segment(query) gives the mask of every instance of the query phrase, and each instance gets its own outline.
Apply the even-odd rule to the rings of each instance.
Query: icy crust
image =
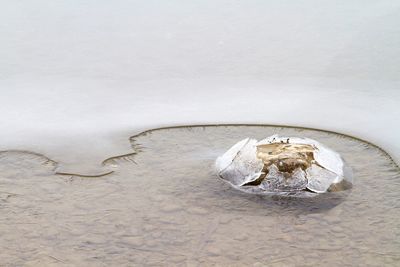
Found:
[[[251,193],[293,193],[301,191],[310,191],[316,193],[323,193],[333,190],[337,190],[344,187],[338,186],[344,181],[345,169],[346,171],[346,181],[351,181],[349,167],[345,165],[339,154],[316,141],[308,138],[290,137],[282,137],[277,135],[273,135],[260,141],[253,139],[247,138],[239,142],[233,146],[224,154],[216,159],[216,166],[219,176],[237,189]]]
[[[253,181],[259,178],[262,173],[263,166],[264,166],[263,162],[256,157],[257,151],[257,140],[253,139],[246,138],[236,144],[230,149],[221,157],[218,158],[216,162],[217,168],[221,177],[229,177],[228,181],[235,186],[241,186],[245,184]]]

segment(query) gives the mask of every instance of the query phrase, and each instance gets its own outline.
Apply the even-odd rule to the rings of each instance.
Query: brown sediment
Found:
[[[291,173],[298,168],[305,170],[310,167],[314,159],[313,152],[314,154],[315,149],[312,145],[304,144],[272,143],[274,144],[266,144],[257,146],[257,157],[262,160],[265,165],[267,169],[270,165],[275,164],[280,172],[284,172]]]
[[[56,171],[55,174],[57,175],[74,176],[85,178],[99,178],[105,176],[106,176],[113,173],[115,171],[110,171],[98,174],[79,174],[67,172],[60,172]]]

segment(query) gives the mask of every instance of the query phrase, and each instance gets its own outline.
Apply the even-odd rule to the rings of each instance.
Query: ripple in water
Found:
[[[114,173],[104,177],[88,178],[53,174],[56,163],[38,154],[14,151],[0,152],[0,265],[13,266],[202,266],[216,265],[223,266],[389,266],[400,265],[400,170],[387,154],[375,146],[347,136],[314,130],[267,126],[207,126],[158,129],[130,138],[136,154],[111,158],[104,163],[115,169]],[[248,136],[259,139],[275,133],[290,136],[302,136],[314,139],[339,152],[354,171],[354,184],[352,190],[325,194],[309,199],[249,195],[235,190],[217,178],[213,166],[215,159],[236,142]]]

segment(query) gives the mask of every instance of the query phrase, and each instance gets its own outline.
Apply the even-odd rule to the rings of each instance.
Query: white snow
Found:
[[[400,2],[396,1],[277,1],[225,1],[215,0],[193,1],[103,1],[5,0],[0,3],[0,149],[26,149],[42,153],[60,162],[63,171],[92,172],[107,157],[130,151],[128,137],[143,130],[161,126],[207,123],[260,123],[304,126],[336,131],[362,138],[382,147],[400,164],[400,155]]]

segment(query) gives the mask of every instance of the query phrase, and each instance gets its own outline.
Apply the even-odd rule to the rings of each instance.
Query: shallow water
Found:
[[[400,201],[398,197],[400,190],[400,170],[385,152],[372,145],[353,138],[321,131],[263,126],[209,126],[153,130],[133,137],[131,141],[136,154],[114,158],[104,161],[115,173],[99,178],[84,178],[54,174],[55,162],[40,155],[13,151],[0,154],[0,254],[0,265],[11,266],[197,266],[201,265],[238,266],[398,266],[400,262]],[[317,140],[340,153],[354,171],[354,185],[352,190],[322,195],[307,199],[270,197],[250,195],[234,190],[218,178],[213,168],[214,160],[236,142],[248,136],[260,139],[275,133],[292,136],[304,136]]]

